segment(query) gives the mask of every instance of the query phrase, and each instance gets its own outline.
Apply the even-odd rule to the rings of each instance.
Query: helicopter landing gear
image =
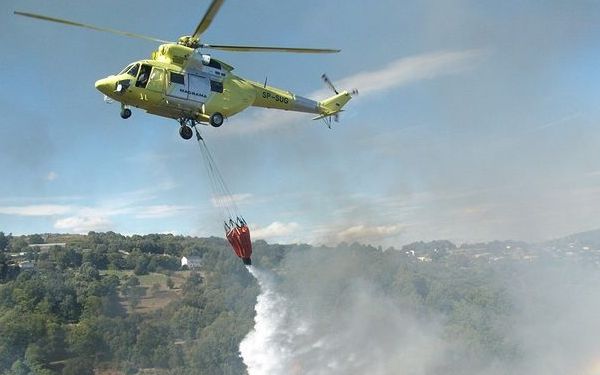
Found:
[[[193,134],[192,128],[186,125],[184,125],[180,127],[179,132],[180,135],[183,139],[188,140],[192,138]]]
[[[179,133],[182,138],[186,140],[188,140],[192,138],[193,134],[192,128],[196,126],[196,124],[194,120],[188,119],[180,119],[180,126]]]
[[[219,127],[223,124],[224,120],[224,116],[220,113],[218,112],[216,112],[211,115],[209,120],[211,125],[214,127]]]
[[[130,109],[122,105],[120,115],[122,119],[128,119],[130,116],[131,118],[132,113]]]

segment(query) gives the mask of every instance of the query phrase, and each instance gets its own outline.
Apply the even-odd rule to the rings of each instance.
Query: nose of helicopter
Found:
[[[112,90],[114,84],[112,80],[108,78],[102,78],[104,79],[97,80],[95,83],[95,87],[101,92],[106,95],[109,95]]]

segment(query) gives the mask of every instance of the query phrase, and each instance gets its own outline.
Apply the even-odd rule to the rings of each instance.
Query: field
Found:
[[[170,277],[174,285],[172,289],[168,288],[167,283],[168,276],[161,273],[150,273],[146,275],[135,276],[140,280],[140,287],[145,290],[145,295],[140,299],[140,303],[133,309],[128,300],[121,294],[121,304],[129,311],[133,311],[137,313],[149,313],[153,311],[164,307],[174,300],[180,297],[181,293],[181,286],[189,276],[190,271],[178,271],[173,273]],[[133,276],[133,271],[122,271],[109,270],[100,272],[105,275],[110,274],[115,275],[122,279]]]

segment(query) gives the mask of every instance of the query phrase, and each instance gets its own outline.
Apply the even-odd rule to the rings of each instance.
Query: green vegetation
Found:
[[[6,236],[0,232],[0,327],[0,374],[85,374],[107,370],[133,375],[149,368],[157,374],[242,374],[246,371],[238,352],[239,344],[252,327],[258,286],[223,238],[202,239],[167,235],[155,235],[126,237],[118,234],[91,232],[87,235]],[[513,307],[499,279],[499,268],[474,258],[455,254],[456,246],[446,241],[413,244],[401,250],[375,248],[358,244],[342,244],[335,248],[314,248],[307,245],[272,245],[257,240],[254,244],[254,262],[258,267],[274,270],[282,277],[282,287],[302,273],[306,291],[321,291],[320,297],[331,310],[322,313],[335,316],[336,303],[351,291],[349,281],[364,280],[392,300],[420,316],[444,316],[444,339],[457,343],[456,356],[471,352],[469,363],[512,360],[519,357],[518,346],[508,336]],[[200,270],[180,271],[179,263],[181,255],[194,255],[203,258]],[[65,242],[67,246],[41,251],[28,248],[29,243],[41,241],[46,243]],[[36,265],[31,269],[20,269],[15,265],[22,259],[30,259]],[[412,250],[427,255],[428,262],[407,254]],[[324,273],[328,276],[327,287],[322,283]],[[14,256],[24,250],[27,254]]]
[[[202,365],[203,373],[214,374],[229,372],[233,374],[243,373],[245,369],[238,355],[237,345],[251,327],[254,301],[258,292],[256,286],[237,258],[233,257],[227,243],[221,239],[196,239],[164,235],[124,237],[113,233],[91,233],[87,236],[53,237],[45,239],[46,243],[63,241],[68,245],[16,257],[12,250],[27,251],[30,238],[5,236],[8,240],[5,247],[12,252],[1,252],[0,317],[0,374],[92,374],[94,369],[111,369],[133,374],[144,368],[154,368],[164,373],[183,374],[197,374],[192,369]],[[180,255],[202,255],[207,271],[179,271]],[[15,263],[22,258],[31,258],[35,263],[35,268],[20,271]]]

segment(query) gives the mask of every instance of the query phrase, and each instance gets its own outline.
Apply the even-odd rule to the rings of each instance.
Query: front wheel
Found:
[[[219,127],[223,124],[224,120],[224,116],[220,113],[218,112],[214,112],[210,117],[210,124],[214,127]]]
[[[132,113],[130,109],[128,108],[123,108],[121,111],[120,116],[124,119],[128,119],[131,115]]]
[[[189,126],[185,125],[184,125],[180,127],[179,132],[180,136],[184,139],[187,140],[191,139],[193,135],[193,131],[192,130]]]

